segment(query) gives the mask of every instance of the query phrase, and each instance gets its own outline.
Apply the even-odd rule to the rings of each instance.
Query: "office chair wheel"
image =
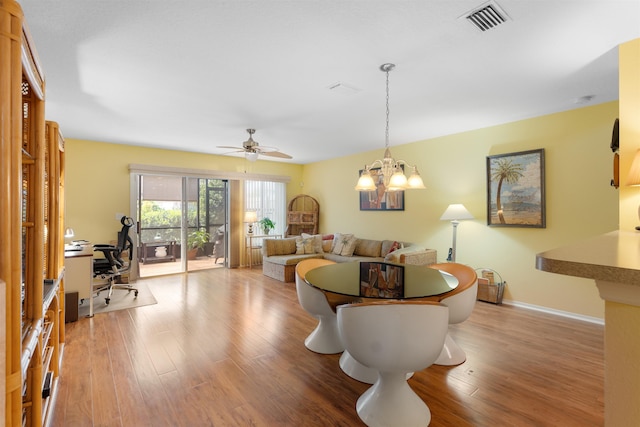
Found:
[[[138,295],[138,290],[135,290],[134,295],[136,298]]]
[[[110,301],[110,298],[105,298],[105,301],[106,305],[109,305]]]

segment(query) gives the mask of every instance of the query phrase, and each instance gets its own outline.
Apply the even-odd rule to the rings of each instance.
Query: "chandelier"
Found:
[[[395,64],[387,63],[380,66],[380,70],[386,73],[386,121],[385,144],[384,158],[381,160],[375,160],[369,165],[365,165],[365,168],[361,175],[355,188],[358,191],[374,191],[378,188],[370,169],[379,168],[379,172],[376,176],[382,175],[385,192],[390,191],[396,191],[408,189],[424,189],[425,186],[416,166],[411,165],[403,160],[396,160],[392,158],[389,146],[389,72],[395,68]],[[407,168],[410,174],[408,178],[403,170],[403,166]]]

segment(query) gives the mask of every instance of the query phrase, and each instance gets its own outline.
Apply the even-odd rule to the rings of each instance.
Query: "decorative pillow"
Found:
[[[302,232],[301,237],[304,239],[310,238],[313,239],[314,245],[314,252],[317,253],[324,253],[323,246],[323,238],[321,234],[314,235],[310,235]]]
[[[322,242],[322,244],[323,252],[330,253],[331,253],[333,244],[333,238],[329,240],[325,238]]]
[[[385,257],[385,261],[392,262],[400,262],[400,255],[405,254],[421,251],[425,250],[425,248],[417,245],[413,245],[407,247],[401,248],[389,253]]]
[[[296,238],[296,255],[307,254],[311,254],[315,253],[314,244],[315,240],[313,237],[309,238],[304,238],[300,236]]]
[[[335,233],[333,242],[332,251],[333,254],[345,256],[352,256],[358,239],[352,234],[347,234]]]
[[[396,242],[393,242],[387,251],[381,255],[385,256],[389,255],[391,252],[396,251],[399,249],[400,249],[400,243]]]

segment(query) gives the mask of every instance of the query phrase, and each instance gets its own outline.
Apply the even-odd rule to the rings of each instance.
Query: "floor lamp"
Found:
[[[450,220],[453,227],[453,233],[452,246],[449,250],[447,261],[450,262],[456,262],[456,233],[459,220],[474,219],[474,216],[461,204],[450,204],[447,208],[439,220]]]

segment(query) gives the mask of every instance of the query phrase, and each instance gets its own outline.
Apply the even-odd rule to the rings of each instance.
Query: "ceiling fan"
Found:
[[[291,156],[281,152],[276,147],[261,146],[251,137],[255,133],[255,129],[246,129],[250,136],[248,140],[242,143],[242,147],[226,146],[218,146],[217,148],[233,149],[232,153],[238,152],[242,152],[245,154],[245,158],[250,161],[256,161],[259,155],[289,159],[293,158]]]

